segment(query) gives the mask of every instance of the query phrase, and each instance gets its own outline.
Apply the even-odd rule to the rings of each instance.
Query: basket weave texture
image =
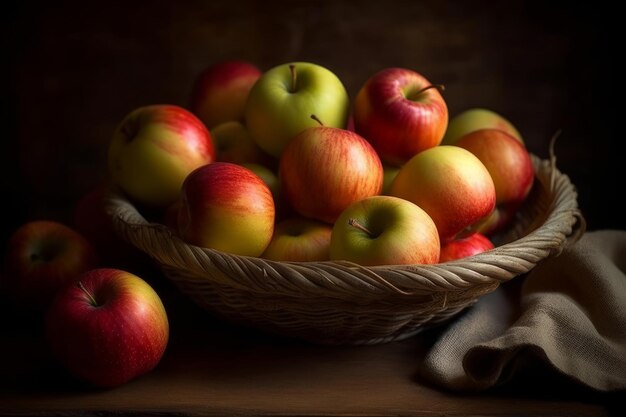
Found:
[[[148,222],[131,202],[120,193],[113,192],[107,197],[106,208],[113,221],[114,228],[121,237],[152,257],[168,277],[185,294],[203,308],[232,321],[288,336],[323,344],[377,344],[408,337],[423,329],[448,320],[475,302],[481,296],[494,290],[502,283],[527,272],[545,258],[556,255],[568,244],[578,239],[584,230],[584,220],[578,208],[576,191],[569,178],[557,170],[555,159],[543,160],[531,154],[535,170],[534,186],[513,227],[498,238],[496,249],[464,259],[433,265],[405,265],[366,267],[347,262],[278,262],[253,257],[239,256],[186,244],[164,225]]]

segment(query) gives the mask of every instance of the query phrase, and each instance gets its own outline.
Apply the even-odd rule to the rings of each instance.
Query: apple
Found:
[[[48,342],[54,355],[74,377],[100,387],[116,387],[154,369],[164,354],[169,339],[169,326],[166,311],[159,296],[150,285],[137,276],[123,270],[104,268],[86,271],[76,283],[65,288],[58,294],[46,315],[45,325]]]
[[[214,64],[206,68],[197,78],[192,88],[190,108],[209,129],[227,121],[244,121],[245,107],[249,92],[262,73],[257,67],[249,62],[240,60],[226,60]]]
[[[332,72],[326,68],[316,64],[304,62],[297,62],[277,66],[264,73],[250,91],[246,108],[246,124],[254,141],[267,153],[278,158],[291,139],[307,128],[316,126],[316,122],[310,119],[310,114],[316,114],[328,127],[345,128],[350,104],[348,94],[340,79]]]
[[[228,121],[220,124],[210,130],[211,135],[217,150],[217,161],[241,164],[248,163],[269,164],[273,158],[266,154],[252,139],[247,128],[240,121]]]
[[[406,199],[418,205],[428,213],[436,224],[442,243],[454,239],[461,232],[465,233],[476,223],[487,216],[494,210],[496,199],[494,183],[487,169],[479,159],[470,152],[457,146],[437,146],[421,152],[409,160],[400,170],[390,186],[390,195]]]
[[[439,262],[444,262],[463,258],[471,256],[493,249],[494,247],[493,243],[484,235],[480,233],[474,233],[466,237],[450,241],[441,245],[440,257]]]
[[[279,191],[280,186],[279,181],[277,174],[268,167],[260,164],[254,163],[242,163],[240,165],[248,169],[260,177],[265,183],[269,188],[275,201],[278,197]]]
[[[272,239],[262,256],[263,258],[280,261],[322,261],[329,260],[329,251],[332,228],[330,225],[310,219],[299,217],[295,217],[280,221],[276,226]]]
[[[457,141],[456,145],[469,151],[477,157],[486,167],[494,182],[496,195],[496,210],[492,215],[489,221],[485,222],[479,230],[489,235],[501,230],[509,225],[513,219],[517,210],[529,193],[534,180],[534,171],[530,155],[522,143],[514,137],[503,131],[495,129],[483,129],[467,133]]]
[[[147,255],[122,239],[115,232],[110,215],[105,212],[105,199],[111,189],[108,184],[102,183],[82,195],[74,207],[73,220],[73,228],[88,240],[95,250],[101,265],[120,268],[135,271],[142,270],[149,261]]]
[[[332,260],[345,260],[368,266],[399,264],[433,264],[439,262],[440,242],[438,232],[434,222],[426,212],[416,205],[406,200],[391,196],[373,196],[356,202],[344,210],[333,226],[330,247],[330,256]]]
[[[34,220],[21,225],[9,238],[5,260],[6,273],[4,277],[6,290],[16,304],[27,309],[42,310],[48,306],[59,289],[74,281],[84,272],[95,267],[97,263],[97,256],[92,246],[82,235],[72,228],[56,221],[40,220]]]
[[[400,170],[400,167],[394,166],[388,165],[390,164],[383,163],[383,181],[382,194],[389,195],[390,186],[394,179],[397,175]]]
[[[109,148],[108,159],[109,173],[114,184],[118,186],[134,201],[152,207],[164,208],[173,203],[179,198],[181,186],[186,176],[197,167],[213,162],[216,155],[210,134],[202,122],[190,112],[180,107],[171,105],[152,105],[139,108],[131,112],[121,123],[114,133]]]
[[[382,188],[383,172],[381,161],[372,146],[358,134],[343,129],[317,125],[319,126],[307,129],[295,137],[284,150],[279,163],[279,176],[281,191],[294,210],[302,216],[332,224],[346,207],[356,201],[380,193]]]
[[[274,228],[275,214],[275,207],[271,191],[261,178],[245,167],[235,164],[223,162],[217,162],[201,167],[190,173],[183,183],[181,204],[178,221],[179,234],[187,242],[195,245],[240,255],[257,256],[261,255],[271,240]]]
[[[483,108],[471,108],[460,113],[451,119],[446,132],[442,141],[443,145],[453,145],[463,136],[474,131],[484,129],[499,129],[509,134],[514,137],[522,143],[523,141],[521,134],[511,122],[501,115],[491,110]]]
[[[440,144],[448,124],[448,111],[447,106],[439,91],[443,87],[434,85],[418,72],[402,68],[387,68],[370,77],[358,92],[354,104],[354,118],[355,130],[372,144],[382,160],[392,165],[401,166],[417,153]]]

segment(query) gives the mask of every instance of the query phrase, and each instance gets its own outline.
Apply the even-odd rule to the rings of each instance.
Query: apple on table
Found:
[[[243,121],[245,116],[245,107],[249,92],[262,73],[256,66],[246,60],[226,60],[212,64],[199,74],[194,83],[190,103],[190,109],[205,124],[207,128],[212,129],[222,123],[233,121]]]
[[[424,210],[407,200],[390,196],[373,196],[356,202],[344,210],[333,226],[330,247],[330,256],[332,260],[345,260],[368,266],[379,265],[412,264],[433,264],[439,262],[440,248],[440,239],[435,223]]]
[[[85,237],[74,229],[64,224],[55,221],[45,220],[34,220],[21,225],[11,236],[8,241],[7,251],[5,255],[5,270],[3,286],[9,296],[16,305],[26,309],[43,310],[49,305],[55,295],[60,289],[76,280],[85,271],[95,268],[98,263],[97,255],[93,247]]]
[[[436,224],[442,243],[451,240],[471,231],[474,225],[491,214],[495,207],[496,197],[494,183],[489,172],[482,162],[468,150],[455,146],[440,145],[421,152],[409,160],[400,170],[391,184],[390,195],[408,200],[416,204],[428,213]]]
[[[199,168],[190,173],[182,185],[182,197],[179,210],[178,225],[179,233],[183,240],[194,245],[240,255],[260,256],[266,248],[272,237],[275,219],[275,206],[272,194],[266,183],[252,171],[240,165],[223,162],[215,162]]]
[[[187,175],[196,168],[214,161],[216,154],[210,134],[205,126],[197,117],[187,110],[175,105],[151,105],[138,108],[125,117],[114,133],[109,146],[108,159],[109,173],[113,183],[124,191],[134,202],[153,208],[165,208],[179,199],[182,184]]]
[[[293,138],[281,155],[279,166],[279,177],[281,191],[294,210],[302,216],[332,224],[346,208],[354,202],[382,192],[383,170],[381,162],[373,147],[363,138],[355,133],[344,129],[327,126],[314,114],[312,118],[320,122],[317,126],[308,128]]]
[[[123,270],[105,268],[90,270],[83,274],[77,282],[62,289],[45,315],[45,324],[47,339],[54,355],[74,377],[100,387],[110,388],[123,384],[154,369],[160,361],[165,351],[169,337],[169,326],[167,314],[159,296],[149,284],[139,277]]]
[[[310,115],[315,113],[328,127],[346,128],[350,101],[347,91],[338,77],[327,68],[313,63],[303,62],[295,62],[277,66],[264,73],[255,84],[249,94],[245,114],[246,125],[253,139],[265,152],[278,158],[292,138],[307,128],[316,126],[316,122],[311,120]]]
[[[354,102],[354,119],[355,131],[365,138],[371,143],[383,162],[393,165],[400,166],[421,151],[439,145],[446,131],[448,120],[448,111],[446,103],[440,93],[442,86],[433,84],[422,75],[412,70],[401,68],[387,68],[371,76],[359,91]]]

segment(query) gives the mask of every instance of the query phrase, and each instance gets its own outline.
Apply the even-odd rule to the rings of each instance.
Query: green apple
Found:
[[[245,114],[246,124],[254,141],[266,152],[278,158],[290,140],[302,131],[309,127],[317,126],[317,122],[311,119],[311,114],[315,114],[327,127],[346,128],[349,109],[349,99],[347,91],[338,77],[328,69],[316,64],[304,62],[295,62],[274,67],[263,74],[255,84],[249,94]]]
[[[262,256],[267,259],[282,261],[324,261],[329,259],[329,251],[332,228],[330,225],[310,219],[299,217],[294,217],[281,221],[276,225],[272,239],[269,245]]]
[[[434,222],[426,212],[416,205],[406,200],[390,196],[374,196],[358,201],[343,211],[335,223],[331,235],[330,254],[331,260],[347,260],[363,265],[418,264],[433,264],[438,262],[440,251],[439,235]]]
[[[279,188],[279,182],[278,175],[273,171],[269,168],[263,165],[255,163],[242,163],[241,166],[245,167],[253,172],[261,178],[269,188],[275,200],[278,196]]]
[[[441,145],[454,145],[462,137],[471,132],[482,129],[496,129],[501,130],[514,137],[522,143],[524,143],[521,134],[511,122],[501,115],[491,110],[482,108],[474,108],[463,111],[451,119]]]

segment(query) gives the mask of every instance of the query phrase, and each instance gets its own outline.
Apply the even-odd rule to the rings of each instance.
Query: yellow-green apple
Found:
[[[169,339],[169,326],[166,311],[159,296],[149,284],[137,276],[123,270],[102,268],[90,270],[81,276],[77,282],[61,290],[46,314],[46,334],[52,351],[57,358],[74,377],[100,387],[116,387],[156,368],[164,353]]]
[[[383,162],[383,181],[382,194],[389,195],[390,186],[394,179],[397,175],[401,167],[395,166],[390,165]]]
[[[97,266],[97,256],[91,244],[76,230],[64,224],[55,221],[41,220],[34,220],[21,225],[9,238],[5,261],[6,272],[4,278],[4,287],[17,306],[29,309],[42,310],[48,306],[59,289],[74,281],[84,272]]]
[[[209,131],[199,119],[189,111],[175,105],[152,105],[139,108],[131,112],[120,124],[114,133],[109,147],[108,164],[111,179],[118,186],[134,201],[152,207],[164,208],[179,199],[181,186],[186,176],[192,171],[200,166],[213,162],[215,158],[215,151]]]
[[[441,247],[439,263],[463,258],[471,256],[493,249],[494,247],[493,243],[484,235],[477,232],[466,237],[453,240],[442,244]]]
[[[387,68],[371,76],[359,91],[354,103],[354,116],[355,130],[372,144],[383,161],[393,165],[400,166],[416,154],[426,149],[439,145],[446,130],[448,119],[448,111],[446,103],[440,93],[441,86],[434,85],[423,76],[412,70],[401,68]]]
[[[494,183],[488,171],[481,161],[469,151],[456,146],[437,146],[421,152],[409,160],[400,170],[390,186],[390,194],[410,201],[418,205],[430,215],[437,226],[442,243],[457,237],[460,232],[466,233],[473,225],[487,216],[494,210],[496,200]]]
[[[261,178],[245,167],[235,164],[223,162],[216,162],[196,169],[183,182],[181,203],[178,222],[180,236],[188,242],[195,245],[240,255],[257,256],[261,255],[269,243],[273,233],[275,217],[275,207],[271,191]]]
[[[236,121],[230,121],[219,124],[210,130],[211,136],[216,147],[217,154],[216,161],[229,162],[240,164],[247,163],[270,164],[273,158],[261,150],[261,149],[252,139],[247,128],[242,122]]]
[[[277,174],[272,170],[268,167],[257,163],[242,163],[240,165],[250,170],[260,177],[265,183],[269,188],[276,202],[279,192],[279,180]]]
[[[294,217],[280,221],[276,226],[272,239],[262,256],[263,258],[280,261],[322,261],[329,260],[329,250],[332,227],[325,223],[301,217]]]
[[[246,124],[253,139],[264,151],[278,158],[291,139],[308,127],[316,126],[316,122],[310,119],[310,114],[316,114],[328,127],[346,128],[349,106],[348,94],[340,79],[328,69],[316,64],[304,62],[296,62],[277,66],[264,73],[250,91],[246,107]]]
[[[295,137],[285,149],[279,162],[279,176],[281,192],[296,212],[303,216],[332,224],[344,209],[356,201],[380,193],[382,188],[383,172],[381,161],[372,146],[358,134],[343,129],[317,125],[319,126],[307,129]]]
[[[453,145],[463,136],[474,131],[484,129],[498,129],[504,131],[523,143],[522,137],[520,133],[512,123],[503,116],[491,110],[483,108],[472,108],[462,112],[450,119],[447,130],[442,141],[443,145]]]
[[[482,162],[489,172],[494,182],[496,195],[496,209],[487,221],[482,224],[479,230],[488,235],[492,234],[508,226],[513,219],[517,210],[528,194],[532,186],[534,178],[534,170],[528,151],[521,142],[514,137],[503,131],[495,129],[482,129],[466,134],[456,142],[456,146],[466,149],[475,155]]]
[[[249,62],[240,60],[228,60],[216,63],[206,68],[197,78],[192,89],[190,108],[200,119],[210,129],[224,122],[233,121],[243,121],[244,119],[246,101],[250,90],[262,73],[256,66]]]
[[[434,222],[426,212],[416,205],[406,200],[390,196],[373,196],[356,202],[345,210],[334,224],[331,236],[330,253],[331,260],[347,260],[363,265],[418,264],[433,264],[439,262],[440,242],[438,232]]]

